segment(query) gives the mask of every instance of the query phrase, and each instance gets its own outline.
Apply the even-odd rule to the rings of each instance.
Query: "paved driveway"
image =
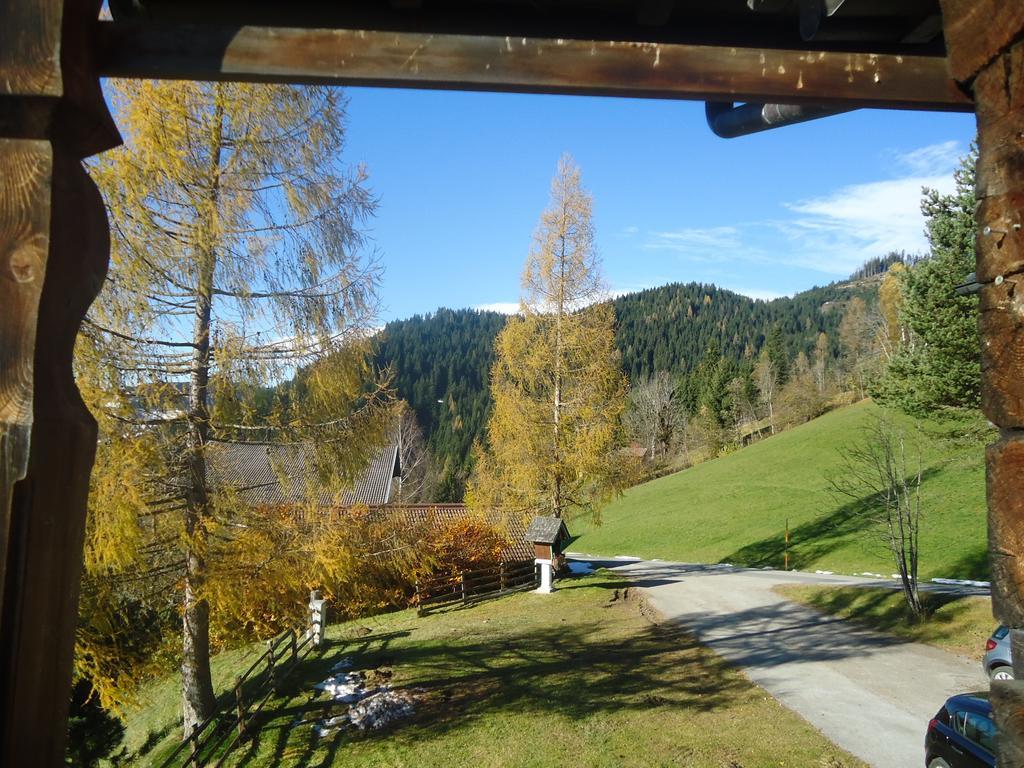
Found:
[[[953,693],[986,688],[987,682],[978,660],[966,660],[925,645],[901,642],[874,632],[856,628],[843,620],[829,618],[772,593],[774,585],[799,583],[871,584],[863,579],[646,561],[637,562],[603,561],[599,565],[616,568],[649,594],[651,602],[668,620],[682,622],[706,645],[743,668],[748,677],[815,726],[834,742],[877,768],[914,768],[924,765],[923,741],[927,723],[945,699]]]

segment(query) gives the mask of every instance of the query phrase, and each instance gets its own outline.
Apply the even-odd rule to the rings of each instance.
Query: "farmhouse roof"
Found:
[[[555,544],[569,535],[563,519],[551,516],[537,516],[531,522],[525,533],[526,541],[545,544]]]
[[[256,506],[272,506],[312,502],[324,507],[363,505],[378,506],[389,503],[393,478],[400,475],[399,451],[396,445],[387,445],[378,450],[351,489],[344,490],[339,498],[320,481],[312,461],[312,448],[304,445],[277,446],[242,444],[217,444],[209,452],[209,465],[214,486],[235,488],[243,502]]]
[[[394,508],[400,514],[404,514],[409,522],[432,524],[439,522],[450,522],[480,516],[490,526],[506,531],[509,544],[502,550],[501,559],[506,562],[530,561],[534,559],[534,552],[526,536],[526,528],[520,515],[506,514],[498,510],[480,511],[469,510],[464,504],[438,504],[436,505],[405,505]]]

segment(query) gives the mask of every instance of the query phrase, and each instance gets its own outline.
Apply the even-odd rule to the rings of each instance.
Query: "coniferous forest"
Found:
[[[775,335],[780,358],[793,361],[801,352],[810,359],[821,332],[828,337],[830,357],[840,356],[839,328],[847,301],[858,296],[870,304],[877,301],[877,283],[838,283],[771,301],[758,300],[704,283],[671,284],[619,297],[613,301],[616,319],[616,342],[624,371],[634,383],[661,371],[677,376],[691,376],[712,366],[732,374],[751,369],[769,337]],[[392,368],[397,396],[411,404],[440,469],[439,500],[459,500],[469,473],[473,442],[483,438],[490,406],[488,385],[495,339],[507,320],[504,315],[490,311],[440,309],[434,312],[387,324],[377,340],[377,365]],[[695,381],[690,387],[696,401],[703,384]],[[710,349],[716,358],[702,366]]]

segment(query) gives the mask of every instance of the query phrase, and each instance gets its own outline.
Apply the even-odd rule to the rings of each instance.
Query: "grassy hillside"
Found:
[[[257,736],[227,758],[227,766],[386,768],[468,765],[477,768],[527,768],[669,766],[766,768],[783,765],[864,768],[862,763],[841,750],[678,627],[654,624],[644,617],[621,577],[603,572],[562,583],[556,595],[522,594],[422,618],[408,611],[330,628],[325,654],[309,656],[289,680],[290,691],[272,700]],[[342,728],[318,737],[313,727],[325,717],[345,711],[343,706],[326,707],[324,697],[310,698],[311,687],[343,656],[370,677],[414,696],[414,715],[381,730],[361,733]],[[143,709],[129,714],[128,747],[137,754],[134,765],[154,765],[173,743],[180,699],[172,679],[148,691]],[[213,659],[218,679],[229,679],[248,665],[242,654],[231,653]]]
[[[871,533],[857,505],[836,500],[829,492],[827,478],[842,466],[838,450],[856,439],[880,409],[867,401],[842,409],[734,453],[631,489],[604,510],[600,527],[582,519],[569,526],[580,538],[572,544],[572,550],[609,555],[623,554],[682,561],[727,562],[741,565],[782,567],[786,520],[791,528],[790,566],[798,569],[890,573],[894,571],[878,537]],[[926,513],[921,536],[921,576],[980,578],[987,574],[983,444],[992,434],[978,434],[977,425],[922,422],[896,416],[909,430],[919,424],[924,442],[925,478],[922,489]]]

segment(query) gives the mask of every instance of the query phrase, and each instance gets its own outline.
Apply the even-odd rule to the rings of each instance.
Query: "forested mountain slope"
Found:
[[[873,303],[878,282],[869,280],[827,286],[771,301],[756,300],[712,285],[695,283],[667,285],[617,297],[614,301],[617,323],[616,340],[624,370],[634,382],[659,370],[679,374],[693,373],[706,349],[716,345],[724,358],[737,366],[755,361],[769,333],[778,328],[790,359],[803,352],[810,357],[820,333],[827,333],[832,357],[839,356],[839,327],[846,302],[857,295]],[[474,440],[483,438],[489,407],[488,386],[494,339],[506,322],[506,316],[491,311],[440,309],[435,312],[389,323],[378,337],[376,361],[380,367],[392,366],[397,395],[410,403],[441,469],[444,500],[458,498],[469,469],[469,457]]]
[[[436,459],[441,476],[443,500],[456,500],[460,494],[473,441],[483,436],[489,408],[489,376],[493,358],[494,340],[506,322],[506,315],[489,311],[440,309],[435,312],[389,323],[378,336],[376,359],[378,367],[391,367],[398,396],[409,403]]]
[[[705,351],[713,342],[725,357],[735,364],[757,357],[769,331],[777,327],[781,330],[790,359],[802,351],[810,357],[820,332],[828,333],[832,355],[839,355],[838,330],[842,317],[844,302],[857,295],[869,300],[876,295],[877,285],[872,282],[834,284],[771,301],[756,300],[712,285],[693,283],[676,283],[621,296],[614,301],[617,323],[617,345],[622,355],[623,368],[634,382],[657,371],[689,373],[695,369]]]

